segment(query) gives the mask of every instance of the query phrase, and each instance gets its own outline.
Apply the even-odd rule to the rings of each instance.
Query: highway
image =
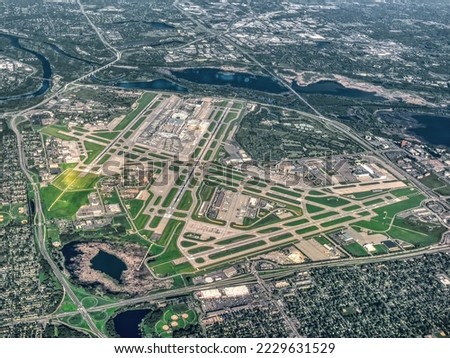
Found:
[[[65,292],[72,300],[77,307],[78,311],[84,319],[93,333],[99,337],[106,337],[97,327],[89,314],[71,288],[65,277],[49,254],[46,248],[46,230],[40,195],[39,186],[33,179],[31,172],[27,169],[22,136],[18,128],[18,125],[23,117],[22,115],[31,110],[39,107],[43,104],[67,90],[69,86],[85,79],[104,69],[108,68],[121,59],[121,52],[109,45],[100,33],[98,29],[91,21],[85,12],[83,6],[79,0],[78,3],[83,14],[87,19],[89,23],[94,29],[102,42],[108,48],[114,52],[116,56],[113,61],[83,76],[68,83],[56,92],[39,103],[20,112],[12,119],[10,125],[17,138],[17,141],[20,167],[33,187],[36,214],[34,223],[36,231],[38,247],[41,254],[48,263],[56,277],[61,284]]]
[[[209,284],[187,287],[154,293],[144,296],[122,300],[118,302],[87,309],[81,303],[65,277],[49,254],[46,248],[46,228],[38,184],[34,182],[31,172],[27,169],[23,145],[23,138],[17,126],[22,119],[22,115],[28,111],[39,107],[67,90],[69,86],[85,79],[113,65],[121,59],[122,53],[107,42],[99,30],[88,17],[81,2],[77,0],[80,9],[104,45],[115,54],[115,59],[103,66],[67,84],[38,104],[18,113],[11,122],[11,127],[17,138],[20,166],[33,188],[36,214],[34,223],[36,230],[39,251],[50,266],[56,277],[63,287],[66,294],[70,297],[77,307],[77,312],[81,314],[92,332],[99,337],[105,336],[96,326],[88,312],[103,311],[108,308],[117,308],[140,303],[160,300],[176,296],[189,294],[198,290],[221,287],[229,285],[248,284],[261,282],[260,274],[256,270],[249,274]],[[306,270],[317,267],[328,266],[358,265],[370,263],[409,258],[429,253],[449,251],[450,245],[441,245],[434,247],[408,251],[400,254],[377,257],[344,259],[289,266],[264,275],[264,279],[273,279],[283,277],[300,270]],[[386,161],[386,157],[374,148],[346,125],[324,117],[288,84],[281,78],[267,68],[235,43],[236,42],[227,36],[223,38],[226,43],[231,44],[248,58],[281,83],[309,108],[313,111],[317,118],[337,130],[344,133],[381,160]],[[415,184],[429,197],[435,198],[436,194],[398,167],[399,171]],[[178,6],[176,1],[173,5],[206,31],[220,38],[218,34],[204,26]],[[191,173],[184,183],[168,213],[173,211],[185,191]],[[30,320],[50,319],[69,316],[77,313],[70,312],[34,318]],[[22,320],[15,323],[27,321]],[[203,156],[203,151],[199,158]]]
[[[97,306],[85,310],[88,312],[97,312],[112,308],[118,308],[135,305],[142,303],[153,303],[173,297],[188,295],[203,290],[248,284],[255,284],[262,280],[273,280],[282,279],[298,272],[307,271],[313,268],[328,267],[335,267],[357,265],[361,265],[373,263],[380,263],[394,260],[407,259],[421,256],[425,254],[429,254],[441,252],[450,252],[450,245],[441,245],[428,248],[417,249],[396,254],[388,255],[377,257],[350,258],[331,261],[325,261],[293,265],[278,268],[270,271],[258,272],[253,268],[251,274],[245,274],[214,282],[157,292],[142,296],[121,300],[113,303]],[[10,323],[10,325],[18,324],[26,322],[47,321],[70,316],[79,312],[64,312],[66,313],[53,314],[37,317],[16,320]]]

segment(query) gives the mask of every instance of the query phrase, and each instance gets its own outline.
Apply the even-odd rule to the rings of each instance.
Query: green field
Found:
[[[296,231],[297,234],[300,235],[305,234],[312,231],[318,230],[318,227],[313,225],[314,226],[311,226],[297,230]]]
[[[127,202],[127,204],[129,207],[129,212],[132,218],[136,218],[136,217],[142,209],[145,203],[145,201],[137,199],[132,199]]]
[[[320,214],[310,217],[314,220],[318,220],[326,218],[332,216],[336,215],[339,213],[332,211],[328,211],[321,214]]]
[[[172,202],[174,199],[178,191],[178,188],[172,188],[167,195],[162,204],[162,207],[165,208],[169,207]]]
[[[116,131],[120,131],[126,128],[144,109],[156,96],[156,94],[150,93],[144,93],[142,97],[138,100],[138,104],[136,108],[125,116],[123,120],[113,129]]]
[[[323,211],[325,209],[311,204],[306,204],[306,208],[308,213],[312,214]]]
[[[67,141],[78,141],[77,137],[71,136],[70,135],[70,131],[67,127],[59,125],[48,125],[50,126],[43,127],[40,131],[41,133]]]
[[[164,250],[161,255],[157,256],[154,261],[148,261],[148,265],[156,274],[163,275],[181,273],[181,271],[177,271],[180,265],[176,265],[171,262],[174,260],[183,257],[177,246],[177,241],[183,229],[185,222],[177,219],[170,219],[164,229],[158,242],[159,245],[164,246]],[[187,262],[184,262],[181,266],[184,271],[193,269],[191,265]]]
[[[293,236],[291,233],[287,233],[283,234],[277,235],[268,239],[270,240],[268,241],[272,242],[276,242],[284,240]]]
[[[62,173],[54,180],[52,184],[61,190],[71,190],[69,191],[82,190],[93,189],[100,177],[94,174],[86,173],[72,169],[68,169]]]
[[[228,245],[237,242],[252,238],[256,237],[254,236],[256,235],[241,235],[235,237],[223,240],[216,242],[216,244],[221,245]]]
[[[433,173],[428,176],[427,176],[420,180],[422,183],[437,193],[446,196],[450,196],[450,185],[441,180],[436,174]]]
[[[112,140],[116,138],[120,133],[120,131],[95,131],[93,134],[93,135],[106,139]]]
[[[59,189],[52,185],[50,185],[41,189],[41,196],[45,213],[46,219],[57,218],[68,218],[73,217],[82,205],[88,204],[88,196],[93,190],[87,190],[71,192],[69,191],[64,193]]]
[[[293,226],[297,226],[308,222],[308,220],[306,219],[299,219],[297,220],[288,222],[283,225],[285,226],[289,226],[289,227]]]
[[[358,243],[355,242],[355,243],[350,244],[342,247],[353,256],[356,257],[362,257],[369,256],[369,255],[365,249]]]
[[[166,338],[173,337],[173,332],[180,329],[185,329],[189,326],[197,322],[197,316],[195,312],[184,305],[179,305],[175,306],[170,306],[164,310],[162,318],[157,322],[153,328],[154,333],[159,337]],[[151,330],[151,327],[145,328],[144,326],[144,335],[153,337],[154,336],[153,332],[148,332],[148,330]]]
[[[374,211],[377,215],[372,220],[368,221],[361,221],[354,224],[356,226],[364,228],[373,231],[384,231],[388,230],[391,223],[396,215],[401,212],[420,206],[421,202],[426,197],[420,194],[414,193],[405,200],[392,204],[381,207],[374,209]]]
[[[326,222],[321,224],[322,227],[328,227],[332,226],[349,221],[355,219],[353,216],[346,216],[337,219]]]
[[[213,260],[221,258],[238,253],[248,250],[266,245],[266,243],[263,239],[258,241],[247,244],[235,247],[227,250],[214,253],[209,255],[208,257]]]
[[[193,201],[192,192],[188,190],[187,189],[183,195],[177,207],[178,210],[187,211],[191,208]]]
[[[280,193],[296,198],[300,198],[302,194],[301,193],[292,191],[281,187],[275,186],[273,187],[271,187],[270,190]]]
[[[308,196],[307,195],[306,200],[330,207],[337,207],[349,204],[350,202],[347,200],[339,197],[333,196],[328,196],[316,197]]]
[[[98,156],[103,150],[105,147],[101,145],[86,141],[85,140],[84,145],[86,149],[88,157],[87,158],[84,162],[84,164],[91,164]]]

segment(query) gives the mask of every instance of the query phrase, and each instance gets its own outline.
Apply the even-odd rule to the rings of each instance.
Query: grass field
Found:
[[[308,196],[307,195],[306,200],[330,207],[337,207],[349,204],[350,202],[347,200],[339,197],[333,196],[328,196],[316,197]]]
[[[296,233],[300,235],[305,234],[309,232],[314,231],[318,229],[318,227],[313,225],[314,226],[311,226],[297,230],[296,229]]]
[[[173,331],[180,329],[184,329],[190,325],[195,324],[197,320],[197,316],[195,312],[187,307],[186,305],[179,305],[175,306],[170,306],[164,310],[162,318],[157,322],[153,328],[157,336],[164,338],[168,338],[173,337]],[[144,327],[144,334],[146,335],[155,336],[150,332],[146,332],[146,329]]]
[[[55,218],[68,218],[73,217],[82,205],[88,204],[88,195],[93,190],[86,190],[71,192],[69,191],[62,194],[64,192],[52,185],[50,185],[41,189],[41,196],[45,213],[46,219]]]
[[[449,196],[450,194],[450,185],[441,180],[436,174],[433,173],[428,176],[427,176],[420,180],[422,183],[437,193],[445,196]]]
[[[214,253],[209,255],[208,257],[213,260],[221,258],[228,256],[248,250],[266,245],[266,243],[263,239],[258,241],[247,244],[235,247],[227,250]]]
[[[235,237],[223,240],[216,242],[216,244],[221,245],[228,245],[237,242],[255,237],[255,235],[241,235]]]
[[[311,204],[306,204],[306,208],[308,213],[312,214],[323,211],[325,209]]]
[[[174,199],[178,191],[178,188],[172,188],[167,195],[162,204],[162,207],[165,208],[169,207],[172,202]]]
[[[177,219],[170,219],[164,229],[158,242],[159,245],[164,246],[164,251],[152,261],[148,261],[148,265],[156,274],[164,276],[185,272],[189,272],[193,270],[193,266],[188,263],[190,262],[185,262],[179,265],[174,265],[172,261],[179,258],[183,257],[177,246],[177,241],[183,229],[185,222]]]
[[[293,235],[290,233],[284,233],[286,234],[282,234],[274,236],[270,238],[269,239],[270,242],[276,242],[287,239],[287,238],[291,238]]]
[[[191,208],[193,201],[192,192],[188,190],[187,189],[183,195],[177,207],[178,210],[187,211]]]
[[[113,132],[107,131],[101,131],[103,132],[98,131],[97,133],[97,131],[93,133],[93,135],[106,139],[112,140],[116,138],[120,133],[120,131],[111,131]]]
[[[308,222],[308,220],[303,218],[304,219],[300,219],[288,222],[284,224],[284,226],[288,226],[291,227],[300,225]]]
[[[295,198],[299,198],[301,197],[301,193],[289,190],[281,187],[275,186],[270,188],[272,191],[284,194]]]
[[[79,140],[75,137],[70,135],[70,131],[67,127],[59,125],[48,125],[50,126],[43,127],[40,131],[41,133],[67,141],[77,141]]]
[[[355,219],[353,216],[347,216],[326,222],[321,224],[322,227],[328,227],[342,223]]]
[[[121,122],[113,129],[116,131],[120,131],[126,128],[144,109],[151,101],[155,98],[156,94],[150,93],[144,93],[142,97],[138,100],[138,104],[136,108],[125,116]]]
[[[94,174],[86,173],[72,169],[68,169],[62,173],[54,180],[52,184],[61,190],[72,190],[70,191],[80,190],[93,189],[100,177]]]
[[[137,199],[132,199],[127,202],[127,204],[129,207],[129,212],[132,218],[136,218],[136,217],[142,209],[144,205],[145,201]]]
[[[84,144],[88,156],[86,160],[85,159],[84,164],[90,164],[95,160],[105,147],[91,142],[85,141]]]
[[[369,255],[365,249],[358,243],[355,242],[355,243],[350,244],[342,247],[353,256],[356,257],[362,257],[369,256]]]

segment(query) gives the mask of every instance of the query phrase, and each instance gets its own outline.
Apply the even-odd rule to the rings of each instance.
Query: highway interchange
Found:
[[[101,32],[89,18],[80,0],[76,1],[82,12],[104,45],[114,53],[114,59],[107,64],[94,70],[67,84],[39,103],[16,114],[11,122],[11,128],[17,136],[18,141],[20,164],[22,170],[31,184],[33,191],[36,210],[35,227],[38,246],[41,254],[49,264],[54,274],[63,287],[65,292],[77,306],[77,312],[81,314],[92,332],[99,337],[106,336],[96,326],[90,314],[92,312],[149,302],[153,302],[171,297],[190,294],[198,290],[216,288],[231,285],[258,283],[264,285],[264,280],[281,278],[296,272],[322,266],[356,265],[391,260],[404,259],[422,255],[426,253],[449,251],[449,245],[445,244],[425,249],[418,249],[398,254],[378,257],[341,259],[333,261],[311,263],[280,268],[271,272],[259,273],[253,270],[253,275],[248,274],[208,284],[186,287],[153,293],[145,296],[120,300],[118,302],[86,309],[72,289],[68,280],[55,263],[46,248],[46,229],[39,188],[27,166],[23,149],[23,141],[18,126],[27,112],[38,107],[66,91],[73,85],[111,66],[120,61],[122,53],[107,42]],[[280,82],[294,95],[314,112],[314,118],[321,121],[328,126],[346,134],[381,161],[388,162],[387,158],[364,139],[348,127],[323,116],[289,85],[282,79],[259,62],[252,56],[238,46],[230,36],[220,34],[206,27],[197,19],[185,11],[175,2],[174,6],[204,30],[215,36],[221,41],[231,44],[250,60]],[[429,198],[436,199],[436,194],[401,169],[397,167],[395,169],[399,171],[419,188]],[[13,321],[12,324],[31,321],[45,321],[69,316],[77,313],[69,312],[22,320]],[[195,164],[194,169],[187,177],[173,204],[168,211],[169,216],[179,202],[195,169]],[[199,161],[205,153],[201,153]]]

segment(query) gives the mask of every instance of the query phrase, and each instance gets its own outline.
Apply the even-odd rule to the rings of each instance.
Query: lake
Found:
[[[108,253],[102,250],[100,250],[97,255],[92,258],[91,263],[91,267],[95,270],[99,271],[122,283],[121,275],[127,268],[126,264],[120,259],[116,256]],[[67,269],[72,273],[74,269],[73,265],[74,261],[81,253],[77,246],[84,244],[80,241],[73,241],[63,246],[62,251],[65,260],[64,263]]]
[[[139,327],[140,324],[145,317],[152,310],[146,309],[142,309],[138,310],[130,310],[120,313],[113,318],[114,325],[116,333],[122,338],[142,338],[141,333]]]
[[[146,81],[122,82],[118,82],[114,85],[125,89],[134,89],[155,90],[163,90],[177,92],[188,92],[187,88],[168,80],[164,79],[156,79],[158,80]]]
[[[120,283],[122,283],[122,277],[121,279],[122,274],[127,268],[126,264],[120,259],[116,256],[102,250],[100,250],[98,254],[91,260],[91,267],[95,270],[102,272],[116,280]]]
[[[420,125],[420,127],[410,128],[407,131],[408,133],[418,137],[427,142],[431,144],[438,145],[442,145],[450,147],[450,117],[436,115],[430,114],[413,114],[411,115]]]
[[[182,70],[172,70],[171,72],[176,78],[205,85],[228,86],[253,90],[275,94],[280,94],[288,91],[287,89],[276,80],[268,76],[255,75],[250,73],[240,72],[229,72],[216,68],[190,68]]]

